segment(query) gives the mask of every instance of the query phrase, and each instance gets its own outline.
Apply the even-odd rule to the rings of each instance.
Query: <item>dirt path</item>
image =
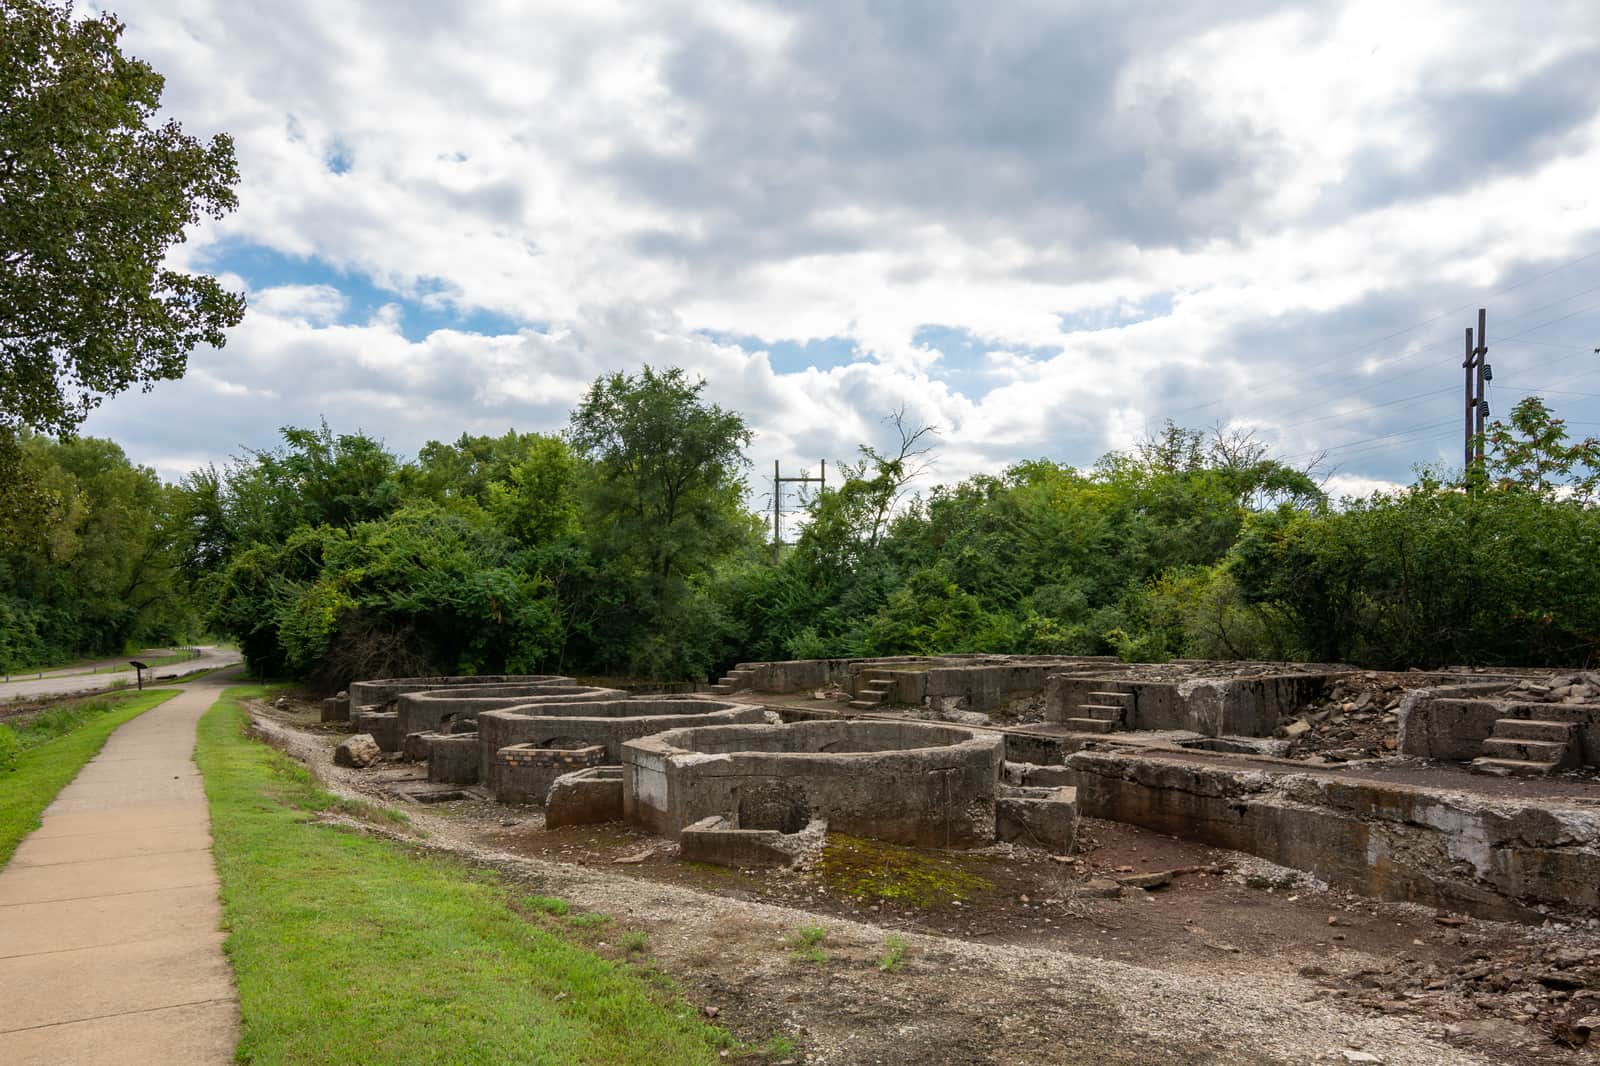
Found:
[[[753,900],[618,872],[626,867],[594,867],[537,858],[485,844],[483,832],[442,811],[405,803],[417,847],[443,849],[497,869],[509,881],[616,917],[619,929],[647,932],[651,957],[701,1006],[743,1038],[758,1042],[776,1033],[793,1039],[800,1048],[791,1061],[813,1063],[1156,1063],[1219,1064],[1381,1062],[1387,1064],[1474,1064],[1507,1061],[1444,1043],[1442,1026],[1410,1018],[1354,1014],[1321,997],[1314,985],[1275,972],[1175,972],[1036,945],[985,943],[909,930],[860,918]],[[309,765],[338,794],[370,800],[383,795],[373,771],[338,771],[328,760],[333,738],[257,715],[262,734]],[[796,929],[824,924],[826,961],[806,961],[794,948]],[[905,962],[892,973],[878,968],[890,934],[905,939]]]
[[[237,999],[229,967],[221,951],[220,913],[206,800],[192,756],[197,719],[214,703],[224,682],[208,677],[123,726],[44,813],[42,827],[25,840],[0,875],[0,1060],[9,1066],[177,1063],[193,1066],[231,1062],[237,1029]]]

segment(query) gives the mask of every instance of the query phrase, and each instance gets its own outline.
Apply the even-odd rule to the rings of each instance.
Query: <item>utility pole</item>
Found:
[[[820,477],[800,476],[784,478],[781,474],[780,461],[775,458],[773,481],[773,505],[772,524],[773,532],[772,563],[774,567],[779,566],[781,547],[781,513],[782,488],[784,484],[797,483],[801,484],[818,483],[822,489],[826,489],[826,460],[821,460]]]
[[[1486,309],[1480,308],[1478,312],[1477,328],[1476,365],[1477,402],[1476,409],[1476,459],[1481,468],[1485,457],[1485,444],[1484,440],[1485,420],[1490,411],[1486,396],[1485,381],[1492,379],[1492,372],[1486,362],[1487,351],[1486,336]]]
[[[1475,463],[1480,464],[1484,461],[1484,438],[1485,420],[1489,413],[1485,382],[1492,379],[1492,370],[1486,362],[1486,309],[1479,308],[1475,344],[1473,327],[1465,328],[1464,381],[1465,408],[1464,417],[1464,476],[1470,474]]]
[[[1463,470],[1464,479],[1470,475],[1474,457],[1473,434],[1476,405],[1474,397],[1474,372],[1475,355],[1473,339],[1474,331],[1470,326],[1465,329],[1465,354],[1463,363],[1465,383],[1464,463]]]

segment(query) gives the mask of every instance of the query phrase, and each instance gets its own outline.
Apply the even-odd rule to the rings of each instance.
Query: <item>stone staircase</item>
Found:
[[[864,682],[854,699],[847,703],[849,707],[862,710],[876,709],[887,702],[896,685],[895,679],[873,678]]]
[[[1483,756],[1473,760],[1472,769],[1476,772],[1499,775],[1543,776],[1578,765],[1577,724],[1572,722],[1503,718],[1496,721],[1491,736],[1483,742]]]
[[[718,683],[710,686],[705,690],[710,694],[717,695],[728,695],[738,691],[748,690],[751,686],[753,671],[734,669],[719,679]]]
[[[1062,724],[1077,732],[1112,733],[1125,727],[1126,713],[1131,707],[1133,698],[1130,693],[1116,692],[1088,692],[1086,702],[1075,708],[1075,716],[1065,718]]]

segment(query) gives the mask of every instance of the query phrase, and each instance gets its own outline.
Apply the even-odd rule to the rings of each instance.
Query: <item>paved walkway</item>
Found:
[[[44,813],[42,827],[26,839],[0,874],[0,1064],[72,1066],[151,1064],[191,1066],[230,1063],[237,1034],[237,996],[221,944],[218,881],[211,856],[209,815],[198,771],[192,759],[196,722],[227,683],[212,676],[189,684],[179,695],[117,729],[106,745]]]

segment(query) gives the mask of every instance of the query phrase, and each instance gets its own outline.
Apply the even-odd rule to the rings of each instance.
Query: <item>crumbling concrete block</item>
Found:
[[[623,820],[622,766],[603,765],[560,775],[550,786],[546,795],[545,825],[548,830],[569,825],[596,824]]]
[[[341,722],[350,720],[350,702],[347,694],[342,692],[334,696],[322,700],[320,718],[321,722]]]
[[[1191,841],[1242,851],[1312,874],[1338,887],[1385,899],[1419,903],[1494,919],[1542,920],[1546,913],[1600,915],[1600,813],[1543,796],[1520,804],[1501,797],[1477,798],[1464,793],[1326,774],[1195,764],[1173,757],[1081,752],[1071,757],[1068,765],[1079,773],[1078,801],[1084,816],[1124,822]]]
[[[403,738],[400,733],[398,713],[392,711],[370,710],[352,712],[352,725],[357,731],[371,736],[383,752],[397,752],[401,750]]]
[[[428,760],[429,744],[428,738],[433,734],[426,732],[413,732],[405,735],[401,748],[401,753],[404,760],[410,762],[424,762]]]
[[[551,785],[560,777],[574,771],[602,765],[605,761],[605,746],[597,745],[565,749],[557,748],[541,748],[525,744],[502,747],[496,754],[497,773],[494,785],[495,799],[501,803],[543,805]]]
[[[1077,773],[1064,765],[1039,765],[1031,763],[1007,761],[1004,765],[1004,779],[1006,783],[1015,786],[1054,788],[1065,786],[1075,786],[1077,782]]]
[[[684,828],[680,836],[680,857],[686,861],[694,861],[738,868],[787,867],[821,844],[826,832],[826,823],[819,820],[811,822],[799,832],[788,833],[773,829],[741,829],[736,819],[714,814]]]
[[[1005,786],[996,799],[996,838],[1003,841],[1023,843],[1044,848],[1058,854],[1068,853],[1076,839],[1077,809],[1076,788],[1064,786],[1054,788]]]
[[[334,759],[335,765],[354,768],[366,768],[378,762],[381,757],[381,751],[373,736],[366,734],[357,734],[342,742],[335,750]]]
[[[479,738],[475,732],[449,733],[422,733],[427,745],[428,778],[430,782],[444,784],[476,784],[479,779]]]

